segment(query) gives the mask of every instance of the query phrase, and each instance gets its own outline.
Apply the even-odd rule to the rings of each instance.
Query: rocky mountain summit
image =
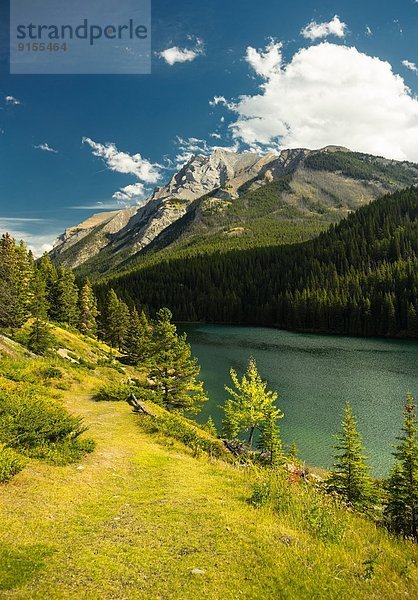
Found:
[[[349,212],[387,192],[418,182],[418,167],[410,163],[403,163],[351,152],[343,147],[329,146],[320,150],[295,149],[283,150],[280,155],[270,154],[262,156],[249,152],[239,153],[217,148],[210,156],[195,155],[163,186],[157,187],[144,204],[115,211],[96,214],[77,226],[67,229],[56,241],[51,254],[53,259],[67,267],[77,268],[95,277],[97,271],[106,272],[165,240],[164,245],[175,243],[178,238],[198,233],[202,235],[218,233],[228,237],[245,234],[255,214],[274,222],[284,221],[319,220],[337,221]],[[256,202],[257,190],[263,189],[270,202]]]

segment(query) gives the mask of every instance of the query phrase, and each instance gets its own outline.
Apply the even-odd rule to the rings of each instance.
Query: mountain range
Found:
[[[142,205],[96,214],[77,226],[69,228],[55,241],[51,256],[55,262],[76,270],[79,275],[89,275],[93,279],[159,260],[168,254],[196,254],[200,252],[280,245],[301,242],[314,237],[358,208],[385,194],[418,183],[418,165],[355,152],[339,146],[329,146],[319,150],[297,149],[284,150],[278,155],[268,154],[264,156],[249,152],[241,153],[218,149],[208,156],[194,155],[164,186],[156,188],[152,194]]]

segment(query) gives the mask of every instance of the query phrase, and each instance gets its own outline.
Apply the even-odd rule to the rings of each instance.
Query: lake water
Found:
[[[210,414],[219,426],[223,415],[221,407],[227,396],[223,386],[230,383],[229,368],[233,367],[240,375],[245,370],[251,355],[255,357],[262,377],[268,381],[270,387],[279,393],[278,402],[285,415],[280,423],[284,444],[296,442],[302,459],[311,465],[329,467],[332,463],[333,434],[338,430],[344,403],[350,400],[359,422],[359,427],[370,463],[376,475],[384,475],[392,463],[391,448],[402,424],[402,399],[408,389],[418,398],[418,342],[334,337],[300,334],[265,328],[254,328],[207,325],[180,325],[179,329],[185,331],[202,368],[201,375],[210,398],[199,417],[199,421],[205,421]]]

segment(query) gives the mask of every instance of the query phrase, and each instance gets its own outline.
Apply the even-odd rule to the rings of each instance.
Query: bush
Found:
[[[8,391],[0,390],[0,442],[31,457],[46,458],[54,456],[51,462],[58,462],[62,464],[76,460],[87,451],[91,451],[93,443],[78,438],[86,429],[82,423],[82,418],[71,415],[58,401],[45,397],[39,396],[36,390],[21,390]]]
[[[131,395],[132,391],[132,387],[128,383],[124,382],[112,382],[102,387],[97,393],[95,397],[96,401],[127,401]]]
[[[319,537],[322,541],[334,543],[340,542],[344,535],[346,527],[345,521],[343,520],[341,515],[336,513],[336,508],[332,502],[322,497],[315,498],[312,496],[310,505],[306,511],[305,518],[307,529]]]
[[[203,452],[213,457],[230,461],[234,460],[232,456],[225,448],[221,440],[215,438],[184,417],[173,413],[169,413],[160,407],[155,407],[155,412],[153,417],[143,417],[142,422],[150,433],[159,432],[166,436],[171,437],[181,442],[192,449],[195,456],[199,456]]]
[[[253,487],[253,491],[252,495],[249,500],[249,503],[253,505],[257,508],[270,504],[272,499],[272,491],[271,482],[268,480],[261,480],[254,483]]]
[[[0,443],[0,484],[5,483],[22,470],[26,464],[27,459],[12,449],[7,447]]]

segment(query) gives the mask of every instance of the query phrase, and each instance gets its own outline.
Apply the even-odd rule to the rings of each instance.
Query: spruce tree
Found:
[[[252,445],[255,430],[263,427],[266,423],[268,417],[275,408],[275,403],[278,397],[277,392],[267,391],[267,382],[264,382],[258,372],[255,359],[251,357],[249,363],[246,373],[240,381],[237,374],[232,368],[230,373],[235,389],[225,386],[226,391],[230,394],[230,398],[226,402],[223,408],[225,414],[223,425],[225,434],[230,437],[236,437],[243,432],[249,432],[248,444]],[[282,414],[280,410],[277,410],[276,419],[281,418]]]
[[[75,277],[70,269],[66,269],[60,266],[57,272],[57,278],[53,285],[51,304],[51,316],[53,320],[62,323],[72,326],[78,325],[78,288],[75,282]]]
[[[404,404],[404,422],[401,435],[397,438],[399,442],[395,447],[394,455],[396,462],[386,483],[388,495],[388,500],[385,512],[390,527],[397,532],[418,540],[418,426],[415,411],[416,407],[413,396],[408,392]]]
[[[283,460],[282,442],[281,440],[279,427],[277,421],[284,416],[279,409],[272,407],[266,411],[266,417],[261,429],[260,435],[257,444],[257,448],[262,452],[264,461],[269,467],[277,467]]]
[[[79,329],[84,334],[91,337],[95,337],[97,333],[97,321],[96,319],[99,314],[97,307],[97,303],[93,289],[88,277],[81,289],[79,299]]]
[[[119,298],[113,289],[111,289],[108,294],[107,303],[105,314],[105,336],[111,345],[121,351],[128,331],[129,323],[129,310],[126,304],[121,300]]]
[[[338,493],[348,503],[359,509],[366,508],[371,505],[373,495],[372,491],[373,483],[369,473],[370,468],[366,464],[366,458],[363,454],[364,449],[361,443],[361,438],[357,428],[357,422],[351,408],[351,404],[347,402],[344,412],[341,431],[335,436],[338,443],[334,447],[337,451],[335,464],[327,483],[330,490]]]
[[[149,356],[151,340],[151,327],[143,310],[140,315],[135,307],[131,314],[128,329],[123,344],[123,349],[131,365],[135,365],[144,364]]]
[[[202,403],[207,400],[203,387],[203,382],[197,379],[200,369],[196,358],[191,358],[191,346],[187,343],[186,334],[179,335],[175,325],[171,323],[172,314],[169,309],[163,308],[158,311],[153,331],[152,354],[149,371],[149,378],[151,382],[151,389],[155,400],[169,410],[174,410],[180,412],[195,413],[199,411]]]
[[[29,332],[28,341],[28,348],[34,353],[42,355],[48,351],[54,343],[54,339],[51,333],[50,328],[47,322],[48,309],[49,305],[47,299],[46,283],[39,272],[36,272],[32,285],[33,296],[31,308],[31,313],[34,319]]]
[[[214,437],[218,437],[218,432],[212,417],[210,416],[209,416],[207,422],[203,425],[203,429],[208,433]]]
[[[17,246],[14,239],[7,233],[2,236],[0,243],[0,327],[14,329],[22,326],[29,316],[31,297],[31,286],[34,272],[33,259],[31,255],[27,252],[23,243]]]

